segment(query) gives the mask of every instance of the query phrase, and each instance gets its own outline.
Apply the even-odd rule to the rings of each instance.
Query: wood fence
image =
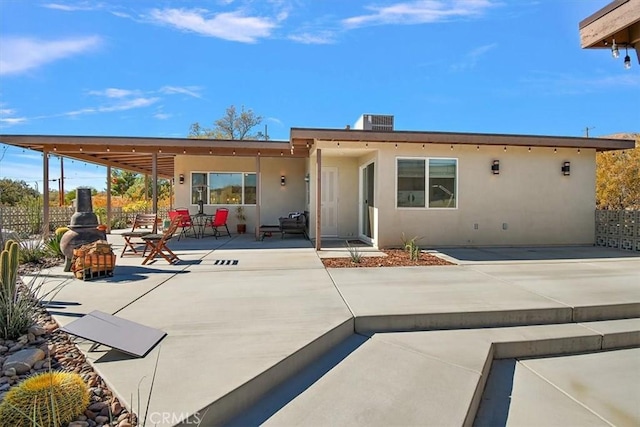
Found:
[[[10,207],[0,206],[0,230],[12,231],[22,237],[37,235],[42,233],[43,223],[43,211],[41,207]],[[56,228],[69,225],[72,216],[75,212],[75,208],[71,207],[50,207],[49,214],[50,231],[54,231]],[[137,213],[150,213],[145,211],[137,212],[126,212],[119,208],[112,208],[112,213],[111,224],[113,229],[129,227]],[[158,208],[158,216],[163,219],[168,218],[168,208]],[[106,214],[101,214],[101,221],[106,221]]]

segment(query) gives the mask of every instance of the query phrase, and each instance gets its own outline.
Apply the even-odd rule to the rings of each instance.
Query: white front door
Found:
[[[321,198],[321,236],[334,237],[338,235],[338,170],[334,167],[322,167]]]

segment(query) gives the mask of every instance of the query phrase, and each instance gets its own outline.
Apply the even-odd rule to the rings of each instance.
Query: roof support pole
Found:
[[[152,213],[157,214],[158,210],[158,190],[157,186],[158,180],[158,175],[157,171],[158,167],[157,163],[158,163],[157,153],[153,153],[152,156]]]
[[[318,148],[316,151],[317,158],[316,159],[316,205],[315,236],[316,240],[315,243],[315,247],[316,251],[321,250],[321,223],[322,185],[322,157],[321,152],[322,150]]]
[[[43,149],[43,216],[42,235],[46,238],[49,234],[50,215],[49,202],[50,202],[49,197],[49,153],[47,149]]]
[[[256,174],[256,211],[255,236],[256,240],[260,240],[260,230],[261,218],[260,214],[261,200],[261,167],[260,156],[256,156],[256,162],[255,166]]]
[[[111,166],[108,164],[106,172],[107,179],[106,188],[106,205],[107,217],[106,219],[107,233],[111,233],[112,213],[112,206],[111,183],[112,185],[111,176]]]

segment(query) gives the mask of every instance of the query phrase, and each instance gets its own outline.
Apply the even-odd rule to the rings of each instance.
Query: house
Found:
[[[421,247],[495,245],[557,245],[594,243],[595,178],[597,151],[632,149],[635,141],[595,138],[407,131],[393,130],[393,116],[366,114],[353,126],[342,129],[291,128],[289,141],[235,141],[171,138],[0,135],[1,142],[43,152],[106,165],[108,177],[111,167],[127,169],[157,177],[174,178],[175,206],[185,206],[195,213],[201,199],[205,212],[213,212],[218,207],[244,206],[248,229],[259,235],[259,225],[278,224],[278,218],[292,212],[307,212],[310,236],[319,250],[323,239],[362,239],[379,248],[400,246],[403,240],[418,237]],[[43,176],[48,181],[48,155],[43,157]],[[231,214],[230,226],[234,228],[235,220]]]

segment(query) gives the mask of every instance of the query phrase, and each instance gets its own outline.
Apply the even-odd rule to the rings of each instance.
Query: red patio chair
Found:
[[[178,226],[176,227],[181,228],[181,232],[178,236],[178,240],[190,230],[193,230],[193,225],[189,211],[185,208],[177,208],[174,210],[169,212],[169,217],[172,221],[175,218],[179,218]]]
[[[207,225],[210,225],[212,228],[214,237],[218,238],[218,236],[222,236],[220,228],[224,227],[227,236],[231,237],[231,235],[227,225],[227,220],[229,212],[228,208],[217,208],[214,217]]]

